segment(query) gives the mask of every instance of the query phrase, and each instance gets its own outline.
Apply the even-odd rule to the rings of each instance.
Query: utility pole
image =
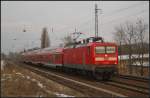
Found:
[[[98,37],[98,10],[100,10],[102,9],[98,9],[98,7],[96,3],[95,6],[95,37]]]
[[[52,34],[53,32],[53,26],[52,28]]]
[[[75,27],[75,32],[77,32],[77,29]]]
[[[79,31],[78,33],[76,28],[75,26],[75,30],[73,34],[73,38],[74,42],[76,41],[75,34],[79,34]]]
[[[49,48],[51,45],[51,38],[49,38]],[[51,35],[53,35],[53,30],[54,32],[53,27],[51,27],[51,32],[52,34]],[[52,36],[50,36],[50,37],[51,37]]]

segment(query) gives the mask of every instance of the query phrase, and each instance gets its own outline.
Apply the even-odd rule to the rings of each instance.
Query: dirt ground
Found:
[[[85,96],[83,94],[72,89],[57,83],[53,81],[52,81],[40,76],[39,75],[29,71],[29,70],[23,68],[21,65],[5,64],[4,68],[1,68],[1,96],[4,97],[81,97]]]

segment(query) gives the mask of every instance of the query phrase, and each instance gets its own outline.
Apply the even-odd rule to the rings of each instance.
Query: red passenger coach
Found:
[[[63,60],[63,49],[61,48],[52,49],[50,48],[44,48],[46,49],[41,49],[32,51],[28,51],[28,52],[22,54],[24,58],[24,62],[36,64],[45,65],[51,67],[62,66],[63,62],[62,64]]]
[[[52,56],[50,60],[51,60],[51,64],[55,65],[57,67],[58,66],[62,66],[63,64],[63,48],[57,48],[53,50],[52,49],[51,54]]]

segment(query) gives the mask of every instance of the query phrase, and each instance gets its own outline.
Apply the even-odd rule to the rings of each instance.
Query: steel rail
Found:
[[[57,77],[57,78],[65,80],[73,83],[78,85],[79,87],[79,85],[87,87],[90,89],[91,87],[94,91],[95,88],[95,90],[109,94],[112,96],[122,97],[126,97],[128,96],[118,93],[105,89],[97,87],[92,85],[77,81],[78,80],[75,80],[61,76],[48,71],[47,71],[37,68],[34,67],[34,68],[30,66],[31,67],[29,68],[29,66],[27,67],[26,65],[26,69],[27,68],[32,69],[31,70],[35,72],[35,70],[38,74],[39,73],[45,74],[46,77]]]
[[[142,82],[148,82],[150,79],[148,78],[140,77],[127,75],[117,75],[117,77],[126,79],[135,80]]]

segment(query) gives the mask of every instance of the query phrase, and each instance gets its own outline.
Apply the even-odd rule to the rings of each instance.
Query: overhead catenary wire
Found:
[[[81,20],[86,19],[84,22],[88,22],[86,21],[88,20],[89,22],[90,18],[89,16],[87,19],[85,17],[85,16],[75,21],[75,23],[72,22],[72,24],[79,24],[78,21],[79,20]],[[68,26],[57,30],[57,32],[62,30],[70,28],[70,27],[75,27],[75,25],[70,25]],[[91,14],[89,12],[86,17]],[[75,28],[73,28],[73,29],[74,29]],[[83,22],[82,22],[82,23],[83,23]]]
[[[120,11],[119,12],[113,13],[113,14],[108,16],[107,18],[106,16],[102,19],[104,20],[110,17],[110,16],[118,14]],[[123,13],[125,13],[123,12],[128,10],[126,9],[123,10],[122,8],[121,12]],[[131,10],[131,8],[131,7],[127,9],[130,10]],[[138,6],[133,6],[132,8],[135,7],[136,7]]]
[[[105,14],[109,16],[109,17],[113,15],[115,15],[121,12],[124,13],[124,11],[130,10],[137,7],[142,6],[148,3],[142,2],[128,6],[127,7],[116,10],[114,12],[107,14]],[[107,16],[103,17],[105,18]]]
[[[131,9],[132,8],[136,7],[143,4],[139,3],[137,4],[135,4],[121,9],[114,11],[118,14],[117,12],[120,12]],[[107,23],[112,22],[110,21],[108,22]],[[116,13],[112,14],[115,15],[115,14]],[[104,19],[106,19],[105,16]],[[143,13],[142,10],[141,12]],[[111,20],[113,21],[115,20]],[[145,2],[144,3],[145,5]],[[129,8],[128,9],[128,7],[129,7]],[[101,20],[102,22],[102,19]],[[106,24],[106,23],[105,23],[105,24]]]
[[[145,2],[143,3],[141,2],[136,4],[134,4],[121,9],[119,9],[113,12],[113,14],[110,13],[110,15],[108,14],[109,15],[108,17],[112,16],[112,15],[115,15],[117,13],[118,14],[119,12],[122,12],[131,9],[132,8],[138,7],[139,5],[142,5],[145,4]],[[86,26],[85,24],[87,24],[90,21],[91,21],[89,18],[88,20],[80,24],[79,26],[79,28],[81,28],[82,26]],[[60,30],[64,30],[69,28],[69,29],[74,29],[74,28],[72,28],[73,26],[69,26],[67,28],[64,28]],[[104,16],[104,19],[106,19],[107,17],[105,18]],[[70,27],[72,27],[70,28]],[[79,29],[80,30],[80,29]]]
[[[148,9],[143,9],[143,10],[141,10],[140,12],[137,12],[137,13],[132,13],[132,15],[131,14],[126,16],[124,16],[119,18],[114,19],[104,23],[102,25],[107,25],[107,24],[117,23],[120,22],[120,21],[117,20],[125,21],[125,20],[122,20],[123,18],[128,17],[128,18],[133,16],[135,16],[135,17],[140,14],[146,12]],[[89,28],[89,27],[84,27],[84,28]],[[93,29],[95,28],[93,27]],[[86,29],[84,29],[85,31]],[[136,15],[136,16],[135,15]],[[114,21],[115,21],[115,22]],[[83,29],[82,30],[83,30]]]
[[[114,11],[108,14],[105,14],[111,16],[117,13],[117,14],[126,10],[133,9],[131,8],[139,7],[141,5],[147,4],[144,2],[139,2],[141,3],[134,4],[120,9]]]
[[[104,25],[104,24],[113,23],[113,21],[120,22],[120,21],[116,21],[116,20],[119,20],[123,18],[128,17],[129,20],[129,17],[133,16],[134,15],[135,16],[135,15],[138,15],[147,11],[148,9],[145,9],[137,13],[133,14],[132,15],[130,14],[131,15],[124,16],[116,19],[113,19],[113,20],[103,23],[102,25]],[[122,20],[121,21],[122,21]]]

